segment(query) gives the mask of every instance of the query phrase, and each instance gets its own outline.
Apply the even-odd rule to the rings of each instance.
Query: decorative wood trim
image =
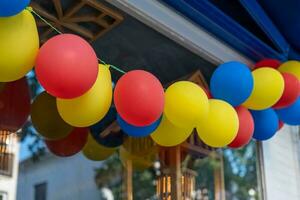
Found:
[[[90,42],[94,41],[116,26],[121,23],[124,19],[122,15],[116,11],[95,0],[82,0],[76,1],[67,8],[63,7],[62,0],[53,0],[51,1],[47,0],[41,1],[45,4],[54,7],[54,10],[50,12],[47,8],[42,6],[42,4],[40,0],[34,0],[30,3],[34,10],[48,21],[55,27],[62,32],[66,33],[70,33],[79,34]],[[37,18],[37,25],[39,29],[41,42],[43,43],[51,37],[56,34],[54,30],[39,19]],[[83,13],[82,9],[92,9],[94,12],[87,14]]]
[[[132,160],[127,160],[126,159],[125,164],[127,166],[123,167],[124,177],[124,181],[122,181],[126,184],[123,184],[123,199],[126,200],[133,200],[133,196],[132,179],[133,173]]]
[[[175,146],[177,147],[172,147],[172,150],[168,152],[170,152],[171,163],[170,167],[171,171],[171,199],[177,200],[182,199],[182,184],[181,180],[182,176],[181,169],[181,150],[180,146]]]

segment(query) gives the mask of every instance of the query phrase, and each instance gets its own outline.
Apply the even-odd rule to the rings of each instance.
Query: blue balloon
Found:
[[[31,0],[0,0],[0,17],[7,17],[15,15],[19,13],[23,10],[29,5],[30,1]]]
[[[276,113],[273,109],[269,108],[269,109],[257,111],[251,110],[250,111],[253,117],[254,121],[254,133],[253,138],[255,138],[257,140],[265,140],[269,139],[274,136],[278,129],[279,125],[278,117]]]
[[[124,120],[119,116],[121,115],[117,115],[117,121],[122,130],[128,135],[134,137],[144,137],[149,135],[154,131],[156,130],[159,125],[161,121],[161,118],[153,123],[147,126],[140,127],[129,124]]]
[[[90,127],[90,131],[94,139],[100,144],[107,147],[118,147],[123,144],[127,136],[122,130],[115,130],[117,131],[112,130],[112,131],[108,133],[103,131],[116,120],[116,117],[117,113],[115,108],[111,107],[109,111],[105,117],[100,121],[94,125]]]
[[[298,99],[291,105],[285,108],[281,109],[275,110],[280,120],[287,124],[292,125],[300,125],[300,97],[298,97]]]
[[[247,100],[251,93],[253,89],[253,77],[251,72],[249,68],[245,64],[235,61],[230,61],[232,62],[227,62],[219,66],[214,72],[211,78],[210,83],[210,89],[211,93],[214,98],[223,100],[229,103],[233,106],[237,106],[240,105]]]

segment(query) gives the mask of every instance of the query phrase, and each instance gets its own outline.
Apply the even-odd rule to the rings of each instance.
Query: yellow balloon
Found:
[[[38,52],[39,46],[39,38],[36,24],[34,18],[30,12],[25,10],[15,16],[0,18],[0,82],[7,82],[14,81],[23,77],[33,68],[35,61],[36,56]]]
[[[233,141],[237,134],[239,127],[239,119],[237,114],[235,110],[231,105],[226,102],[221,100],[212,99],[208,101],[210,107],[208,116],[205,121],[202,121],[197,127],[197,132],[201,140],[206,144],[212,147],[223,147],[229,144]]]
[[[290,73],[294,75],[298,78],[299,81],[300,79],[300,63],[299,61],[295,61],[293,59],[292,61],[288,61],[280,65],[278,69],[281,73],[282,72]]]
[[[180,81],[175,83],[168,87],[165,93],[165,104],[164,113],[168,119],[175,125],[179,127],[195,127],[199,121],[205,119],[206,115],[207,115],[209,106],[208,105],[208,99],[206,94],[203,89],[194,83],[187,81]]]
[[[91,134],[89,134],[87,142],[84,147],[82,151],[83,155],[88,159],[94,161],[100,161],[105,160],[113,154],[115,153],[116,149],[117,148],[109,148],[101,145],[95,140]]]
[[[78,127],[87,127],[92,125],[96,123],[102,119],[106,114],[108,112],[111,105],[112,97],[112,84],[110,71],[108,66],[103,65],[99,65],[99,71],[97,79],[94,85],[88,92],[81,96],[73,99],[63,99],[57,98],[57,104],[58,110],[62,118],[68,123],[73,126]]]
[[[126,162],[129,160],[131,160],[133,169],[140,171],[144,170],[151,167],[155,161],[157,152],[154,152],[151,154],[141,157],[134,155],[130,154],[127,150],[122,147],[120,147],[119,152],[120,160],[124,167],[126,167]]]
[[[254,110],[261,110],[266,109],[272,106],[279,100],[282,95],[284,88],[284,80],[281,74],[276,70],[272,68],[266,67],[265,67],[254,70],[252,73],[254,80],[254,87],[252,92],[249,98],[245,101],[243,105],[248,108]]]
[[[162,120],[160,124],[156,130],[150,135],[151,137],[158,145],[163,146],[168,146],[166,147],[175,146],[180,144],[183,142],[189,137],[193,130],[193,127],[187,128],[176,127],[176,126],[169,121],[165,115],[163,115]]]
[[[50,140],[56,140],[61,139],[67,136],[73,129],[73,127],[66,123],[60,116],[57,110],[56,103],[56,99],[47,93],[43,92],[36,97],[31,107],[31,117],[32,123],[34,127],[39,133],[41,135],[47,139]]]

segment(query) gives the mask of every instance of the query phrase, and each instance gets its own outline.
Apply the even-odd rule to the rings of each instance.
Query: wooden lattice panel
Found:
[[[208,85],[203,75],[200,70],[198,70],[194,73],[193,73],[191,77],[190,76],[188,80],[197,84],[203,88],[208,89]]]
[[[86,39],[90,42],[92,42],[110,30],[117,25],[122,22],[123,18],[122,15],[101,3],[96,0],[32,0],[31,5],[35,11],[49,22],[55,27],[59,30],[64,33],[72,33],[80,35]],[[38,18],[36,17],[39,30],[40,38],[42,43],[46,41],[51,37],[57,34],[54,30]]]

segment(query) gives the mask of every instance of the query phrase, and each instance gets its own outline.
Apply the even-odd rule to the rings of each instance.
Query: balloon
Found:
[[[23,78],[16,81],[7,83],[5,85],[2,92],[0,94],[0,130],[13,132],[17,132],[24,125],[28,118],[30,113],[30,96],[28,84],[26,78]]]
[[[40,135],[49,140],[56,140],[61,139],[67,136],[73,129],[73,127],[69,125],[65,122],[63,120],[60,116],[57,110],[56,103],[56,99],[47,93],[43,92],[35,98],[31,108],[31,117],[32,123],[34,127],[39,133]]]
[[[248,99],[253,89],[253,78],[250,70],[247,65],[235,61],[231,61],[233,62],[228,62],[221,65],[215,70],[210,81],[210,87],[212,95],[214,98],[223,100],[229,103],[234,106],[238,106]]]
[[[238,115],[239,121],[239,129],[236,137],[235,138],[228,146],[232,148],[239,148],[249,143],[252,138],[254,131],[254,123],[253,118],[249,110],[242,106],[240,106],[236,108],[235,109]]]
[[[30,12],[26,10],[17,15],[12,17],[4,18],[0,18],[0,82],[9,82],[17,80],[24,76],[33,68],[38,51],[39,47],[39,38],[36,24],[34,18]],[[1,1],[11,1],[9,0],[0,0],[0,11],[1,9]]]
[[[163,111],[164,103],[164,91],[162,85],[156,77],[150,73],[142,70],[135,70],[127,73],[120,78],[117,83],[115,87],[114,96],[114,102],[117,110],[120,116],[128,123],[135,126],[147,126],[153,123],[159,119]]]
[[[281,62],[279,60],[273,59],[264,59],[260,61],[255,64],[254,69],[265,67],[268,67],[276,69],[281,65]]]
[[[299,79],[298,81],[297,77],[292,74],[286,73],[282,73],[282,75],[284,79],[284,89],[283,93],[281,97],[275,105],[273,105],[273,108],[278,109],[286,107],[292,104],[297,100],[299,92],[300,84]]]
[[[119,150],[120,160],[124,167],[126,167],[126,163],[129,159],[132,163],[132,166],[134,170],[142,171],[146,169],[151,167],[153,164],[156,158],[156,154],[154,153],[151,154],[143,157],[136,156],[131,154],[122,147]]]
[[[192,133],[193,127],[185,128],[177,127],[170,122],[164,114],[161,121],[161,122],[157,129],[150,135],[153,140],[159,145],[162,146],[166,146],[170,147],[171,146],[175,146],[180,144],[184,142],[190,135]]]
[[[165,95],[166,100],[165,104],[164,113],[170,122],[179,127],[184,127],[192,128],[196,126],[199,121],[204,119],[207,115],[209,106],[208,104],[208,100],[207,96],[201,87],[200,87],[194,83],[187,81],[180,81],[176,82],[167,88]]]
[[[291,73],[291,74],[295,75],[298,79],[300,82],[300,62],[298,61],[291,60],[293,61],[288,61],[279,66],[278,70],[281,72]]]
[[[0,17],[7,17],[15,15],[19,13],[29,5],[30,1],[31,0],[1,0],[0,3]]]
[[[96,142],[92,135],[90,134],[89,134],[87,142],[84,147],[82,151],[83,155],[88,159],[94,161],[100,161],[105,160],[113,154],[115,153],[116,149],[117,148],[110,148],[103,146]]]
[[[283,93],[284,89],[284,80],[281,74],[276,70],[271,68],[265,67],[254,70],[253,72],[252,72],[254,80],[254,88],[250,96],[243,105],[248,108],[254,110],[262,110],[268,108],[272,106],[279,100]]]
[[[127,138],[127,135],[121,130],[119,128],[116,122],[114,122],[116,119],[116,114],[117,116],[116,109],[112,106],[106,116],[102,120],[90,127],[90,131],[96,141],[100,144],[107,147],[117,147],[123,144],[125,139]]]
[[[114,147],[118,147],[123,144],[125,139],[128,136],[121,130],[118,131],[104,132],[97,134],[94,132],[93,131],[93,135],[96,141],[100,144],[104,146],[114,148]],[[117,126],[116,123],[115,126]]]
[[[79,97],[88,91],[93,85],[97,79],[98,67],[98,63],[96,54],[90,44],[80,37],[72,34],[61,34],[50,39],[41,47],[36,60],[36,72],[37,78],[41,84],[46,90],[49,93],[53,96],[60,98],[69,99]]]
[[[211,99],[209,102],[209,112],[206,120],[200,122],[197,128],[197,132],[201,140],[206,144],[212,147],[223,147],[231,143],[237,135],[239,127],[239,120],[238,116],[236,112],[232,106],[226,102],[221,100]]]
[[[86,144],[88,135],[88,129],[86,128],[75,128],[68,136],[62,139],[58,140],[45,140],[46,145],[50,151],[51,152],[56,155],[62,157],[66,157],[74,155],[80,151],[81,151],[85,144]]]
[[[134,126],[129,124],[120,117],[120,115],[117,115],[117,121],[122,130],[128,135],[134,137],[144,137],[149,135],[159,126],[161,119],[162,118],[160,118],[152,124],[151,124],[147,126],[142,127]]]
[[[111,106],[112,96],[112,88],[111,75],[108,67],[100,64],[99,69],[98,76],[97,80],[91,89],[86,93],[79,97],[72,99],[63,99],[57,98],[57,105],[58,111],[62,118],[68,123],[73,126],[78,127],[85,127],[90,126],[96,123],[102,119],[106,114]]]
[[[287,124],[292,125],[300,125],[300,97],[298,97],[298,99],[291,105],[285,108],[276,110],[276,112],[280,120]]]
[[[276,132],[278,129],[278,124],[279,126],[278,120],[279,120],[274,110],[270,108],[269,109],[258,111],[250,110],[252,111],[250,111],[254,120],[254,127],[255,125],[253,137],[254,138],[261,141],[269,139],[274,136]]]
[[[95,124],[90,127],[90,130],[93,134],[95,131],[95,134],[101,133],[103,131],[116,120],[117,113],[115,108],[113,105],[109,108],[108,112],[104,118]]]

